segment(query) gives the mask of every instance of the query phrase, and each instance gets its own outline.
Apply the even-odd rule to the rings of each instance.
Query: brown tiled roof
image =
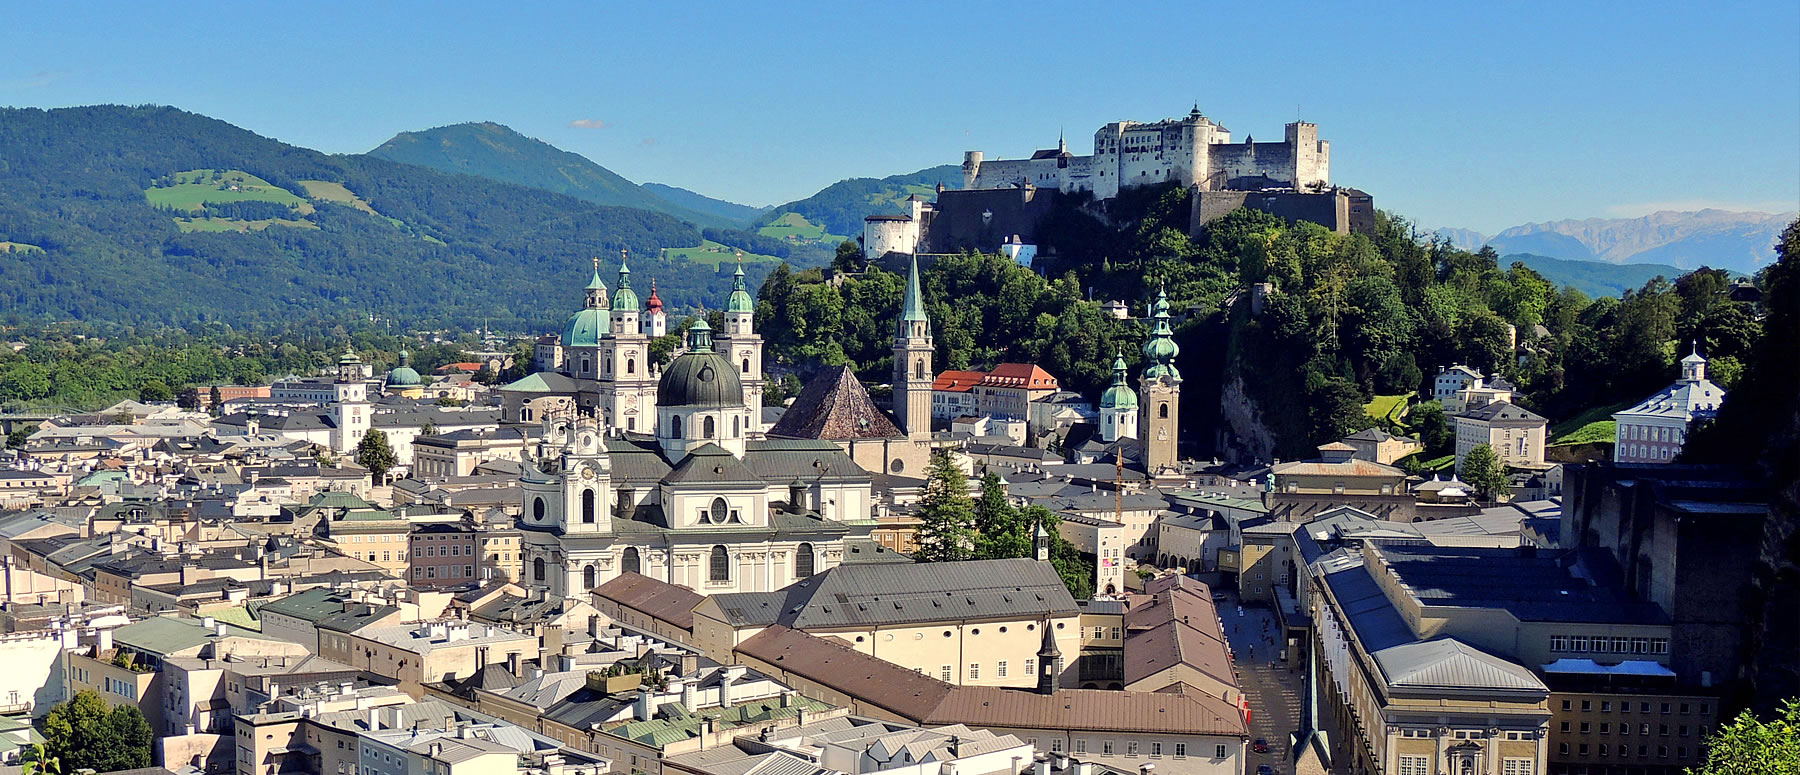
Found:
[[[818,637],[780,625],[772,625],[737,646],[736,651],[778,669],[807,679],[886,710],[913,723],[923,723],[956,687],[887,661],[859,652],[841,640]]]
[[[1051,694],[993,687],[955,686],[858,651],[844,643],[773,624],[738,646],[736,651],[748,657],[888,711],[912,723],[935,726],[961,723],[976,727],[1083,730],[1106,732],[1149,732],[1249,736],[1240,712],[1224,700],[1201,693],[1158,693],[1063,689]]]
[[[1213,678],[1226,686],[1237,687],[1228,653],[1220,640],[1202,630],[1179,621],[1166,621],[1153,628],[1134,631],[1127,635],[1123,648],[1124,680],[1128,686],[1153,674],[1177,665],[1186,665]]]
[[[1127,630],[1149,629],[1168,621],[1183,621],[1191,626],[1216,633],[1218,616],[1215,606],[1208,597],[1182,589],[1162,591],[1151,595],[1134,595],[1123,621]]]
[[[1279,464],[1272,467],[1271,472],[1278,475],[1340,476],[1359,477],[1404,477],[1404,472],[1397,468],[1361,459],[1352,458],[1339,462],[1317,461],[1300,461]]]
[[[898,438],[902,435],[892,421],[873,404],[866,389],[847,366],[825,368],[810,381],[780,419],[767,433],[773,437],[808,439]]]
[[[931,725],[964,724],[973,727],[985,727],[1112,732],[1226,735],[1248,737],[1247,726],[1238,710],[1219,698],[1204,694],[1131,692],[1104,690],[1066,689],[1050,694],[993,687],[957,687],[925,722]]]
[[[705,597],[690,589],[660,581],[632,572],[626,572],[594,589],[591,594],[597,599],[605,599],[663,620],[682,628],[691,630],[693,622],[693,609],[703,601]]]

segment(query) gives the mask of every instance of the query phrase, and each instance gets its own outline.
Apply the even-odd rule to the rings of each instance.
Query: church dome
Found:
[[[736,370],[728,360],[711,350],[711,330],[704,320],[697,320],[689,332],[689,351],[674,359],[664,371],[658,386],[657,403],[658,407],[740,407],[744,405],[744,392]]]
[[[755,313],[756,302],[747,291],[740,253],[739,258],[739,263],[735,271],[733,289],[728,298],[726,309],[726,313]]]
[[[1100,404],[1101,409],[1136,409],[1138,405],[1138,399],[1136,393],[1126,384],[1125,373],[1127,367],[1121,356],[1116,356],[1113,366],[1115,377],[1110,387],[1102,393]]]
[[[420,374],[409,365],[410,361],[408,352],[402,351],[400,355],[400,364],[388,373],[385,384],[390,388],[415,387],[423,384]]]
[[[562,346],[567,347],[599,346],[601,337],[608,331],[609,322],[605,310],[591,309],[581,309],[568,319],[562,341]]]

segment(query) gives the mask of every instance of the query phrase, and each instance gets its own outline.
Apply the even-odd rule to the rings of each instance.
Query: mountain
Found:
[[[1663,264],[1614,264],[1600,261],[1568,260],[1532,254],[1502,255],[1497,264],[1504,269],[1516,262],[1521,262],[1554,284],[1571,286],[1592,297],[1607,296],[1621,297],[1625,291],[1639,289],[1648,281],[1658,276],[1673,280],[1691,270]]]
[[[571,196],[362,155],[331,156],[263,137],[228,123],[169,107],[93,106],[50,110],[0,108],[0,271],[0,297],[9,316],[115,325],[312,320],[378,313],[402,323],[492,324],[498,328],[546,330],[578,306],[594,255],[601,257],[603,274],[615,271],[619,248],[630,248],[638,282],[658,281],[662,296],[673,306],[716,305],[730,289],[729,272],[661,256],[662,249],[701,246],[698,230],[662,212],[594,204]],[[769,264],[746,264],[752,282],[760,282]]]
[[[831,234],[855,237],[862,234],[863,218],[875,214],[897,214],[901,212],[900,203],[913,194],[934,199],[936,186],[941,184],[948,188],[959,188],[962,183],[962,171],[959,165],[942,165],[904,174],[894,175],[883,178],[850,178],[830,185],[809,197],[775,207],[763,216],[760,225],[772,225],[782,220],[783,214],[794,213]]]
[[[1796,213],[1775,214],[1708,209],[1695,212],[1660,211],[1640,218],[1568,220],[1528,224],[1504,230],[1487,241],[1502,254],[1525,253],[1573,260],[1597,260],[1615,263],[1663,263],[1690,270],[1703,265],[1750,273],[1772,261],[1781,230],[1796,217]]]
[[[449,172],[467,174],[573,196],[594,203],[661,212],[703,226],[736,226],[746,222],[711,215],[676,203],[638,185],[579,154],[565,151],[491,121],[451,125],[415,132],[402,132],[368,153],[373,157]]]
[[[758,219],[769,207],[753,207],[710,197],[687,189],[654,182],[648,182],[641,185],[643,189],[669,203],[686,210],[722,219],[738,225],[747,225]]]
[[[1470,229],[1454,228],[1439,228],[1430,233],[1432,237],[1445,240],[1453,247],[1461,250],[1474,251],[1487,243],[1488,237],[1481,233]]]

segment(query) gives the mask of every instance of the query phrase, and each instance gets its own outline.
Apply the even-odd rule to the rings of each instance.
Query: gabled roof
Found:
[[[1540,415],[1506,401],[1498,401],[1466,411],[1456,416],[1490,422],[1497,420],[1518,423],[1547,423],[1547,419]]]
[[[670,484],[765,485],[765,481],[753,474],[742,461],[715,443],[709,442],[690,452],[662,481]]]
[[[814,376],[767,435],[779,437],[817,439],[896,438],[903,435],[889,418],[874,405],[866,389],[848,366],[827,367]]]
[[[986,372],[967,370],[947,370],[936,374],[932,390],[942,392],[967,392],[987,376]]]
[[[718,606],[729,617],[749,623],[776,622],[799,629],[829,629],[854,626],[992,618],[1047,618],[1074,615],[1079,609],[1051,565],[1029,559],[1005,559],[949,563],[842,565],[800,581],[778,592],[713,595]]]
[[[534,393],[551,393],[556,394],[576,392],[580,385],[575,379],[559,373],[551,372],[537,372],[499,388],[502,391]]]
[[[1548,688],[1526,668],[1488,654],[1453,638],[1441,638],[1429,641],[1403,644],[1378,651],[1372,654],[1386,676],[1388,685],[1397,687],[1535,691],[1548,693]]]
[[[1056,378],[1048,372],[1035,364],[1011,363],[1002,363],[989,372],[981,383],[983,386],[1023,388],[1033,390],[1057,389],[1058,385]]]
[[[595,598],[610,600],[622,606],[649,614],[684,629],[692,629],[693,610],[705,597],[687,588],[652,579],[637,573],[625,572],[591,591]]]

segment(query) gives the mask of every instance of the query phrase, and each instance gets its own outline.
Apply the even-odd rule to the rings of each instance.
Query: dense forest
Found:
[[[1184,375],[1184,425],[1190,438],[1207,439],[1218,427],[1221,390],[1240,380],[1268,428],[1276,456],[1304,456],[1321,443],[1381,422],[1363,408],[1377,395],[1419,395],[1437,368],[1457,362],[1506,377],[1521,389],[1517,402],[1554,420],[1645,396],[1674,379],[1677,359],[1696,343],[1712,361],[1712,377],[1729,389],[1737,380],[1760,329],[1755,302],[1734,300],[1730,274],[1704,268],[1675,279],[1655,278],[1620,298],[1595,298],[1552,283],[1520,262],[1502,268],[1494,251],[1469,252],[1419,237],[1407,221],[1382,213],[1374,235],[1342,235],[1251,210],[1238,210],[1193,239],[1187,234],[1188,194],[1178,187],[1146,187],[1100,205],[1068,197],[1040,235],[1050,280],[996,255],[941,257],[924,272],[924,287],[933,320],[939,368],[989,367],[1000,361],[1035,361],[1060,377],[1065,386],[1095,398],[1108,380],[1111,354],[1122,349],[1135,374],[1144,325],[1103,315],[1101,301],[1122,298],[1138,316],[1159,287],[1165,287],[1182,318],[1177,329]],[[875,267],[826,282],[822,271],[777,269],[763,287],[758,319],[773,359],[806,370],[813,364],[849,364],[870,381],[886,381],[903,278]],[[1440,415],[1426,420],[1427,443],[1441,449],[1448,425]],[[1251,315],[1250,288],[1267,283],[1260,314]]]
[[[616,268],[620,248],[630,249],[637,281],[657,280],[662,297],[676,308],[715,304],[730,291],[729,270],[658,257],[660,248],[698,246],[703,240],[694,227],[662,213],[596,205],[560,194],[357,155],[332,156],[280,143],[214,119],[166,107],[98,106],[52,110],[0,109],[0,249],[0,287],[0,299],[12,321],[70,320],[139,325],[227,321],[239,326],[323,317],[339,321],[374,315],[419,324],[543,331],[559,323],[579,301],[592,257],[599,256],[606,274]],[[146,193],[179,172],[239,169],[279,190],[273,198],[293,201],[284,218],[298,223],[243,231],[183,231],[176,217],[197,214],[228,226],[284,214],[278,204],[255,201],[204,205],[206,212],[180,214],[152,205]],[[337,184],[351,199],[312,198],[304,181]],[[752,264],[745,269],[757,283],[770,267]]]

